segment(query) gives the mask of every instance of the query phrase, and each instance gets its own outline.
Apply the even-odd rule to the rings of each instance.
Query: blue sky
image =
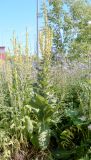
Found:
[[[36,0],[0,0],[0,46],[3,45],[5,45],[7,47],[11,47],[12,44],[10,39],[12,38],[13,32],[14,30],[16,33],[16,35],[17,39],[18,39],[24,43],[25,39],[25,34],[26,28],[27,26],[30,35],[30,39],[32,52],[33,52],[36,46]],[[42,1],[43,0],[39,0],[39,7],[41,7]]]

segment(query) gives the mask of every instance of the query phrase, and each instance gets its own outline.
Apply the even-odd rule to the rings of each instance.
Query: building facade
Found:
[[[4,46],[0,46],[0,58],[1,60],[5,60],[5,56],[6,58],[5,53],[5,47]]]

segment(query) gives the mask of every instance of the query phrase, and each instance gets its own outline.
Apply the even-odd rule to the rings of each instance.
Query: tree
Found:
[[[62,36],[62,19],[63,15],[62,17],[62,11],[61,13],[63,4],[62,0],[58,0],[54,1],[49,0],[49,7],[50,7],[48,15],[50,26],[52,27],[53,31],[53,53],[57,53],[55,54],[60,53],[64,52],[63,51]]]
[[[49,12],[48,14],[50,26],[53,28],[54,35],[53,33],[53,53],[58,54],[63,54],[63,53],[68,55],[71,56],[71,55],[76,58],[79,57],[85,53],[83,52],[87,52],[89,45],[86,45],[90,43],[90,25],[88,25],[88,22],[91,21],[91,6],[88,0],[74,0],[76,1],[68,0],[49,0]]]

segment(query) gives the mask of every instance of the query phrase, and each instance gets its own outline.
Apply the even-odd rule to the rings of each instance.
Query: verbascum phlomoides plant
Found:
[[[35,147],[41,149],[41,150],[45,150],[48,149],[48,146],[50,142],[50,138],[52,133],[51,126],[54,123],[57,123],[59,116],[58,110],[58,106],[56,105],[57,99],[55,95],[54,97],[54,92],[53,92],[51,84],[49,78],[51,62],[51,56],[52,38],[52,31],[48,24],[46,20],[45,26],[41,32],[39,34],[40,52],[41,50],[42,57],[41,57],[39,65],[37,69],[37,80],[36,84],[33,84],[34,93],[33,94],[30,103],[32,112],[34,113],[34,118],[33,116],[31,123],[32,121],[33,128],[32,132],[33,133],[29,132],[29,136],[32,143]],[[55,118],[55,122],[54,121]]]
[[[0,66],[0,137],[2,140],[2,136],[1,138],[3,132],[5,133],[3,137],[3,139],[5,139],[6,142],[5,146],[8,146],[7,148],[9,151],[9,152],[11,156],[11,152],[15,151],[15,148],[18,149],[15,144],[15,140],[21,147],[21,144],[26,145],[27,141],[28,143],[27,134],[28,127],[27,125],[29,118],[31,118],[27,116],[30,116],[30,105],[28,108],[28,105],[30,101],[32,93],[32,83],[33,79],[32,72],[32,59],[28,54],[29,52],[28,47],[29,47],[27,35],[26,36],[26,44],[24,49],[23,49],[21,44],[19,48],[19,44],[17,41],[15,37],[13,37],[13,50],[11,51],[9,51],[7,58],[4,64]],[[0,144],[0,152],[2,152],[2,154],[0,158],[1,159],[6,156],[6,147],[3,145]],[[10,143],[6,141],[6,140],[4,137],[4,136],[9,138]],[[10,150],[11,144],[12,146],[12,148]],[[4,144],[4,140],[2,143]],[[13,53],[13,55],[10,54]]]

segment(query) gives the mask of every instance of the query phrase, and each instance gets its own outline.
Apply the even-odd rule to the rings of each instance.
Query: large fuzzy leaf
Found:
[[[41,124],[40,126],[38,139],[39,143],[39,147],[43,150],[44,150],[48,147],[50,139],[50,130],[48,126],[44,124]]]

